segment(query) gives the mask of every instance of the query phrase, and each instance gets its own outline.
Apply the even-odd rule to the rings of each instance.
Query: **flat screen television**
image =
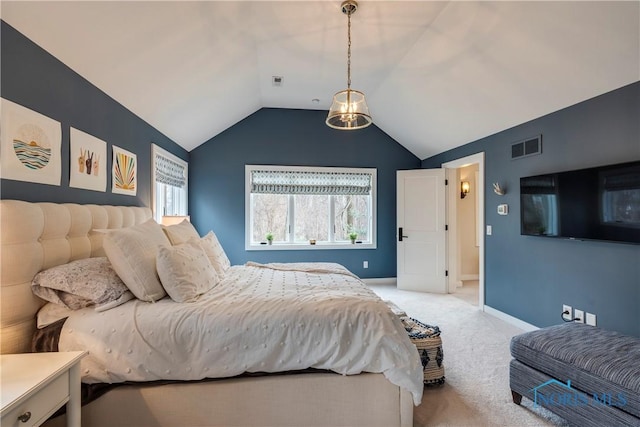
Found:
[[[521,235],[527,235],[582,240],[596,240],[640,244],[640,161],[625,163],[520,178],[521,226]]]

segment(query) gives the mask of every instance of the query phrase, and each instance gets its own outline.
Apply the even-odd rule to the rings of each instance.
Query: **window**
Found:
[[[327,249],[353,249],[376,248],[375,229],[375,215],[376,169],[246,165],[246,240],[245,245],[247,250]],[[267,242],[267,234],[273,235],[272,245]],[[353,245],[350,237],[352,233],[358,234]]]
[[[162,223],[162,216],[184,216],[188,214],[188,163],[154,144],[152,144],[152,177],[153,217],[158,223]]]

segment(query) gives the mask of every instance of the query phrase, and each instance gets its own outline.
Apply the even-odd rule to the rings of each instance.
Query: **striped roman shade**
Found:
[[[372,176],[370,173],[329,172],[307,171],[252,170],[251,175],[251,193],[270,194],[295,194],[318,195],[371,195]]]
[[[183,188],[186,184],[186,171],[184,165],[178,163],[169,158],[164,156],[160,153],[156,152],[155,157],[155,181],[160,183],[169,185],[174,187]]]

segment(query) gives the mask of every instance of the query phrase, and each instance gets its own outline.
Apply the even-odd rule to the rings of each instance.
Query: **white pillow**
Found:
[[[171,242],[172,245],[176,245],[180,244],[185,243],[192,238],[201,238],[197,231],[194,227],[188,220],[184,219],[181,223],[168,226],[163,226],[164,231]]]
[[[199,296],[213,287],[218,283],[218,276],[204,251],[197,242],[189,242],[173,246],[161,246],[158,251],[156,260],[157,270],[163,286],[171,298],[177,302],[191,302],[196,300]]]
[[[37,328],[41,329],[62,319],[65,319],[70,316],[74,311],[63,305],[58,304],[50,302],[48,302],[38,311],[37,316]]]
[[[111,231],[105,235],[103,245],[105,252],[115,271],[133,294],[140,300],[154,302],[167,295],[159,280],[156,270],[156,254],[160,245],[171,245],[159,224],[152,219],[144,223],[134,226]]]
[[[212,230],[202,238],[197,240],[209,258],[211,263],[220,277],[223,277],[225,273],[230,267],[230,261],[218,240],[214,232]]]

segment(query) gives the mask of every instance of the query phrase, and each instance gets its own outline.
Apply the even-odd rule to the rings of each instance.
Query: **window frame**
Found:
[[[164,213],[158,213],[156,209],[157,201],[156,186],[157,188],[156,175],[156,164],[155,160],[157,155],[163,156],[184,166],[185,170],[184,211],[177,214],[183,216],[189,216],[188,195],[189,184],[188,171],[189,163],[155,144],[151,143],[152,150],[151,151],[151,176],[152,198],[152,215],[154,219],[157,222],[161,224]]]
[[[350,250],[359,249],[377,249],[377,168],[318,167],[314,166],[250,165],[245,165],[245,250],[249,251],[292,250],[307,250],[346,249]],[[371,175],[371,209],[369,222],[371,238],[369,242],[353,244],[349,241],[341,242],[317,242],[314,246],[307,242],[280,242],[268,245],[259,242],[251,243],[252,231],[252,220],[253,216],[251,198],[251,172],[256,170],[271,171],[291,171],[349,173],[366,173]],[[289,219],[290,223],[295,223],[295,209],[292,195],[288,195],[289,199],[288,207],[290,215]],[[334,203],[329,202],[329,213],[333,212]],[[330,215],[331,226],[335,218]]]

